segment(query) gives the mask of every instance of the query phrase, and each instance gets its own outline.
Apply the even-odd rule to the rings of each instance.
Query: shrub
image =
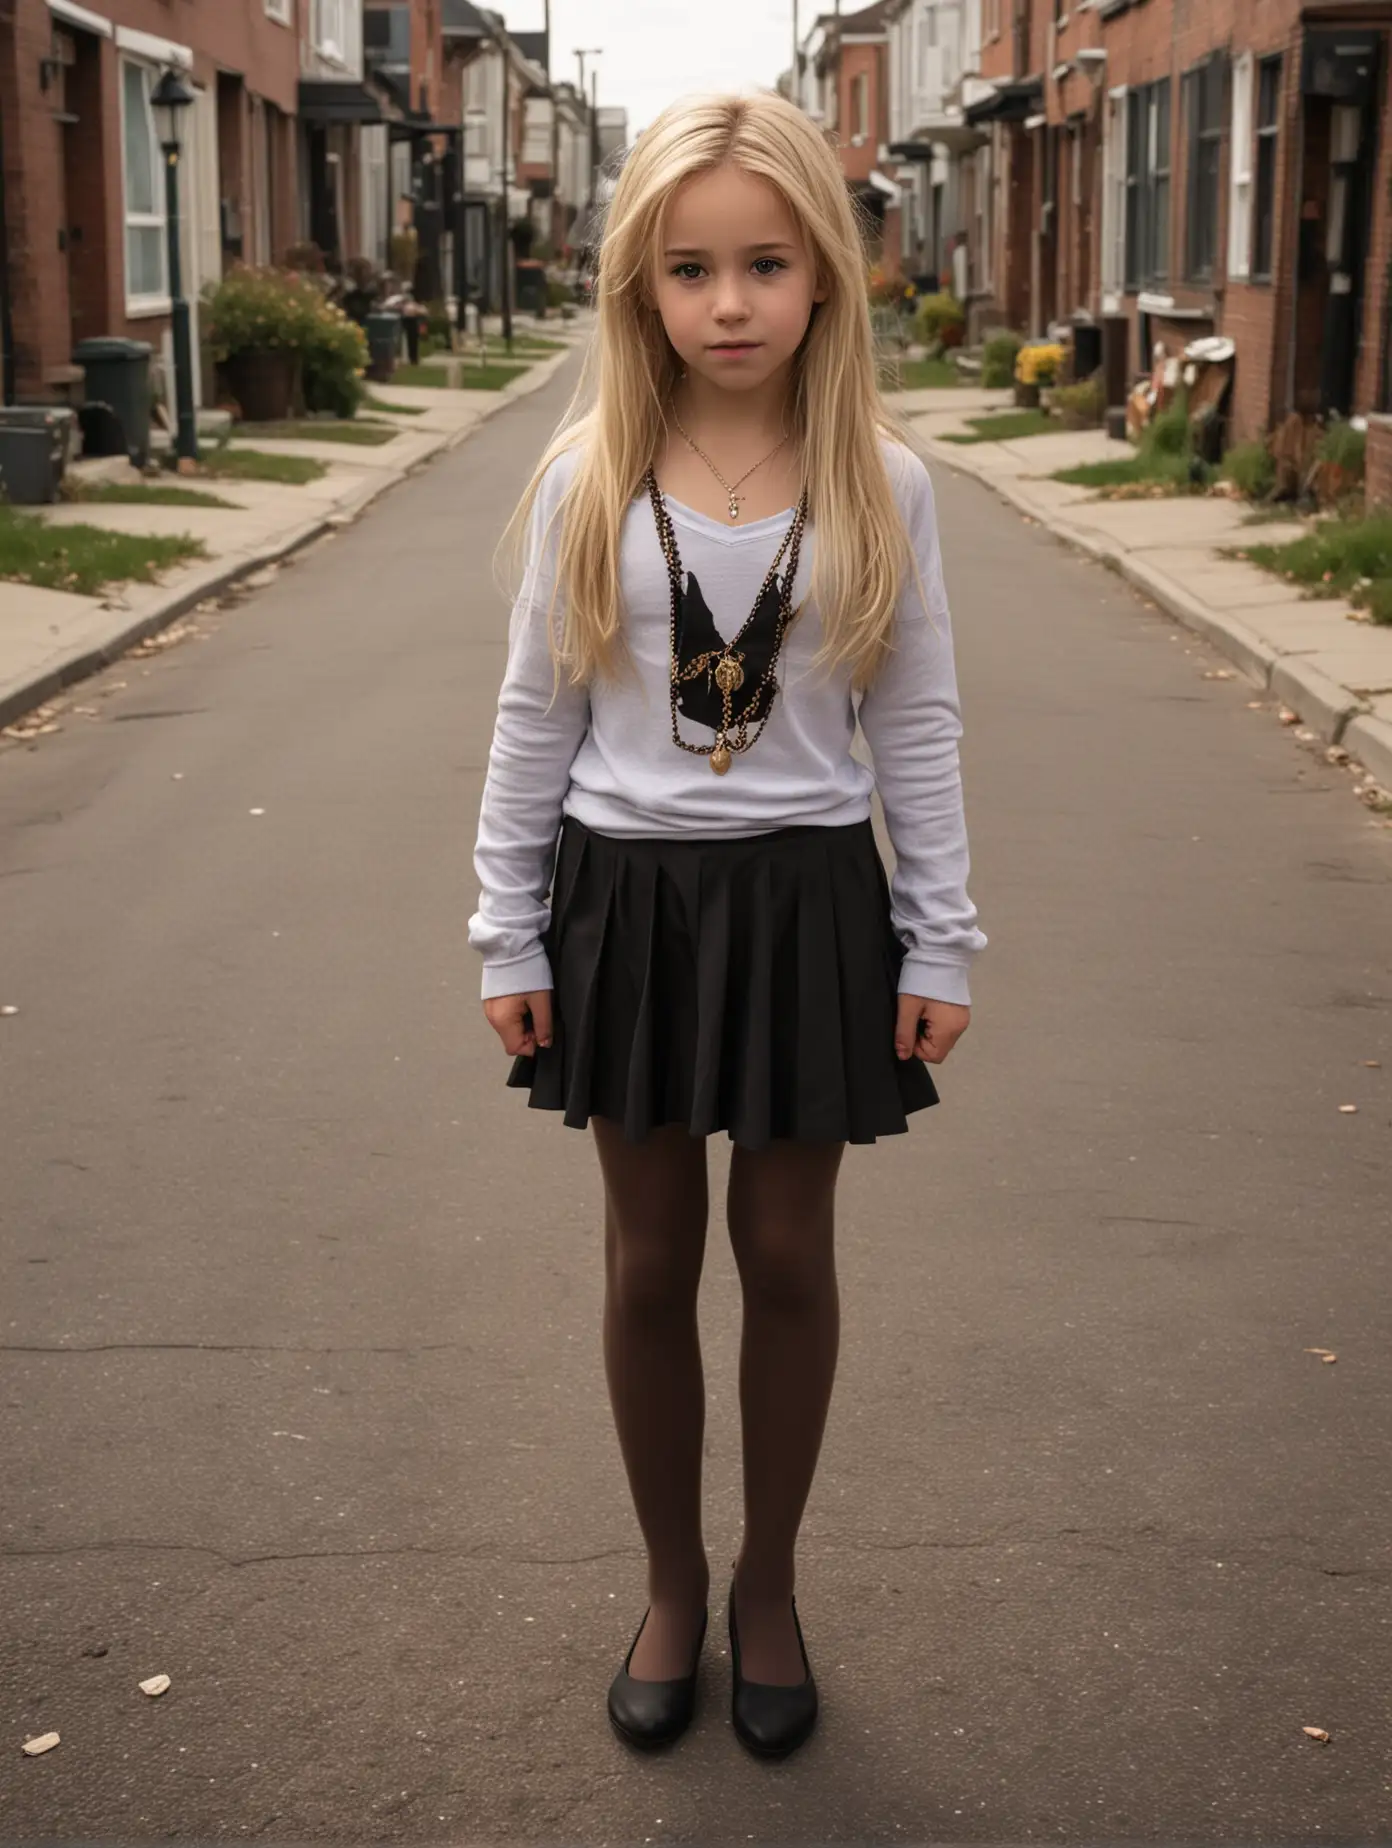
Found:
[[[927,347],[940,343],[945,347],[960,344],[965,324],[965,309],[950,292],[942,291],[922,298],[916,311],[915,320],[916,338]]]
[[[1192,453],[1193,444],[1186,395],[1180,392],[1171,403],[1145,426],[1140,445],[1143,451],[1155,456],[1163,455],[1181,457]]]
[[[1345,475],[1361,481],[1365,472],[1366,448],[1366,433],[1343,420],[1335,420],[1326,430],[1320,441],[1318,451],[1319,459],[1343,471]]]
[[[1015,377],[1021,384],[1046,386],[1054,383],[1063,364],[1064,354],[1062,346],[1055,343],[1026,343],[1020,347],[1016,357]]]
[[[1384,625],[1392,625],[1392,577],[1372,581],[1364,593],[1364,602],[1373,622]]]
[[[1228,451],[1222,462],[1222,474],[1236,485],[1242,495],[1251,500],[1260,501],[1269,499],[1276,484],[1276,470],[1275,463],[1264,441],[1254,441],[1238,445]]]
[[[358,410],[367,391],[363,375],[368,359],[367,338],[361,327],[340,308],[322,301],[315,312],[307,314],[301,344],[303,397],[307,411],[331,412],[341,418],[351,418]]]
[[[1096,427],[1102,422],[1104,412],[1102,383],[1100,377],[1094,377],[1076,383],[1055,387],[1050,394],[1050,407],[1059,414],[1063,426],[1068,429],[1084,429]]]
[[[984,387],[994,389],[1009,388],[1014,381],[1017,355],[1024,343],[1022,336],[1007,331],[994,334],[983,344],[981,383]]]

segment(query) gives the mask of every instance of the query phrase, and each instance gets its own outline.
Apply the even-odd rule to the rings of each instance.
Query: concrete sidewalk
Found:
[[[112,585],[96,596],[77,595],[0,580],[0,725],[8,725],[64,688],[117,659],[126,649],[259,569],[283,559],[326,532],[347,525],[381,494],[428,461],[457,447],[506,405],[544,386],[571,355],[579,335],[560,352],[545,356],[500,392],[373,384],[372,397],[407,409],[405,415],[369,410],[367,415],[393,425],[397,433],[377,447],[310,440],[234,439],[230,448],[260,448],[320,460],[328,469],[323,478],[300,486],[222,479],[186,482],[233,504],[230,508],[69,501],[29,510],[51,524],[81,524],[121,533],[191,535],[205,542],[207,556],[166,572],[158,583]]]
[[[1232,555],[1253,544],[1281,544],[1309,530],[1303,522],[1249,524],[1246,503],[1217,497],[1111,500],[1049,478],[1058,469],[1135,453],[1098,432],[1050,434],[1012,442],[960,445],[943,439],[982,411],[981,397],[1004,403],[1005,393],[904,394],[891,401],[904,412],[932,458],[987,483],[1008,502],[1064,540],[1112,566],[1178,621],[1208,638],[1258,685],[1273,692],[1328,744],[1341,744],[1386,788],[1392,789],[1392,629],[1352,619],[1344,601],[1306,598],[1299,589]]]

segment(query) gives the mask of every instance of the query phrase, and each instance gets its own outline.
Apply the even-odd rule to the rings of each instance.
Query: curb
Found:
[[[542,361],[496,394],[497,401],[457,431],[440,433],[434,448],[369,483],[367,492],[350,504],[333,506],[257,549],[197,570],[136,618],[123,620],[121,611],[112,610],[112,628],[98,641],[80,644],[55,664],[0,690],[0,726],[6,726],[70,686],[115,663],[132,646],[173,623],[204,600],[221,595],[245,577],[270,564],[279,563],[325,534],[357,519],[386,492],[442,455],[452,453],[511,401],[542,387],[571,354],[571,347]]]
[[[1110,567],[1182,625],[1205,638],[1238,667],[1254,685],[1279,697],[1328,745],[1342,745],[1386,788],[1392,788],[1392,723],[1373,715],[1366,700],[1328,677],[1298,654],[1280,654],[1238,618],[1214,610],[1175,584],[1161,572],[1108,541],[1081,532],[1065,520],[1029,501],[1011,481],[975,467],[954,448],[920,432],[918,439],[930,455],[947,466],[984,484],[1019,512],[1077,550]]]

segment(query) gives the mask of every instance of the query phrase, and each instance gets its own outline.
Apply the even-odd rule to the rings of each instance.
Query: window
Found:
[[[399,4],[386,7],[370,7],[364,13],[364,49],[368,60],[378,69],[410,71],[411,19],[409,6]]]
[[[125,224],[125,266],[127,307],[165,305],[168,295],[162,153],[158,145],[149,97],[156,74],[147,66],[122,60],[122,135]]]
[[[1245,279],[1249,272],[1251,245],[1252,175],[1252,103],[1254,67],[1251,54],[1243,54],[1234,62],[1232,87],[1228,249],[1227,272],[1230,279]]]
[[[1125,234],[1125,287],[1132,291],[1169,278],[1170,166],[1170,80],[1166,78],[1128,93],[1126,115]]]
[[[1204,63],[1185,74],[1188,175],[1187,198],[1186,276],[1191,281],[1209,281],[1213,278],[1217,246],[1219,203],[1219,179],[1223,125],[1223,96],[1227,59],[1216,53]]]
[[[1254,278],[1269,280],[1272,274],[1274,205],[1279,104],[1282,66],[1281,57],[1264,59],[1258,67],[1256,139],[1255,205],[1251,273]]]
[[[315,49],[321,54],[341,62],[345,61],[347,50],[344,12],[345,0],[311,0],[313,11],[313,37]]]
[[[867,131],[868,117],[868,74],[861,73],[853,77],[851,84],[850,105],[850,127],[854,143],[863,142]]]
[[[267,16],[285,25],[293,25],[293,0],[264,0],[264,9]]]

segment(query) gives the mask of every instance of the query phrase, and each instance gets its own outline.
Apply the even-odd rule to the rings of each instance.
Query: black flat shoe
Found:
[[[817,1687],[811,1670],[793,1597],[793,1617],[806,1674],[803,1682],[795,1684],[775,1684],[750,1681],[743,1678],[735,1611],[735,1592],[733,1579],[730,1587],[728,1617],[733,1669],[732,1723],[737,1736],[750,1751],[767,1758],[783,1757],[807,1740],[816,1723],[819,1706]]]
[[[699,1660],[707,1627],[708,1611],[703,1614],[690,1672],[684,1677],[660,1680],[637,1679],[627,1671],[648,1614],[647,1610],[608,1693],[607,1710],[615,1730],[630,1743],[645,1749],[670,1743],[684,1731],[693,1717]]]

